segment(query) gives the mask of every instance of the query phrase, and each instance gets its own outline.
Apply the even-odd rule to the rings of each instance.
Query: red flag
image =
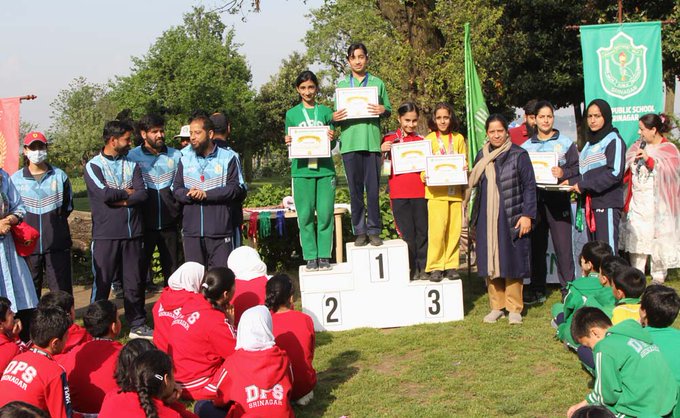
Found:
[[[6,98],[0,99],[0,166],[10,175],[17,171],[19,166],[19,136],[20,124],[19,113],[20,97]]]

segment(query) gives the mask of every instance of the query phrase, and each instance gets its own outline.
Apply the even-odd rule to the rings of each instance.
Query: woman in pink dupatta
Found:
[[[651,254],[651,273],[653,282],[664,283],[668,268],[680,267],[680,154],[676,146],[662,135],[670,131],[670,121],[665,115],[647,114],[639,118],[639,133],[641,138],[632,145],[626,154],[626,172],[624,177],[627,187],[626,201],[620,229],[620,249],[630,252],[631,264],[643,272],[648,258]]]

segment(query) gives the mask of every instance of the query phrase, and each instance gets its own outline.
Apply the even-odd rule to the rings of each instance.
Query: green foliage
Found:
[[[396,228],[394,217],[391,206],[389,195],[384,188],[381,188],[379,198],[380,211],[382,222],[382,229],[381,238],[385,239],[395,239],[399,238]]]
[[[50,162],[66,171],[69,176],[73,177],[82,176],[84,163],[103,146],[102,131],[105,122],[112,119],[117,112],[115,106],[110,99],[108,89],[104,86],[87,82],[84,77],[79,77],[71,81],[68,88],[61,91],[55,100],[51,103],[53,123],[48,133],[48,137],[51,141],[50,154]]]

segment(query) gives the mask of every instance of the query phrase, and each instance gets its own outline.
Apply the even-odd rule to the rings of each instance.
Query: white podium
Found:
[[[332,271],[306,272],[301,265],[299,272],[303,311],[312,317],[316,331],[337,331],[363,327],[384,328],[405,326],[423,323],[437,323],[463,319],[462,280],[444,280],[439,283],[424,281],[410,281],[407,244],[399,239],[386,241],[379,247],[368,246],[356,248],[351,242],[346,245],[348,262],[333,265]]]

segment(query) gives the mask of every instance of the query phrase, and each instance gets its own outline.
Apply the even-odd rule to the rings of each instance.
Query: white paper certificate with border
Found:
[[[370,118],[377,118],[380,116],[370,113],[368,109],[368,104],[379,104],[378,95],[378,88],[374,86],[367,86],[369,87],[338,88],[335,90],[336,100],[336,110],[347,109],[347,119]]]
[[[289,149],[289,159],[304,158],[325,158],[330,157],[331,153],[329,135],[328,137],[329,126],[315,126],[311,127],[288,127],[288,135],[292,137]]]
[[[426,159],[426,182],[427,186],[440,186],[463,185],[468,183],[467,176],[467,172],[464,168],[466,159],[464,154],[449,154],[445,155],[428,156]]]
[[[392,145],[391,150],[391,156],[394,174],[401,174],[425,171],[425,158],[431,155],[431,145],[430,141],[421,140],[409,142],[399,142]]]
[[[551,168],[558,166],[558,160],[557,153],[553,152],[529,152],[529,156],[532,164],[537,184],[557,184],[558,179],[552,175]]]

